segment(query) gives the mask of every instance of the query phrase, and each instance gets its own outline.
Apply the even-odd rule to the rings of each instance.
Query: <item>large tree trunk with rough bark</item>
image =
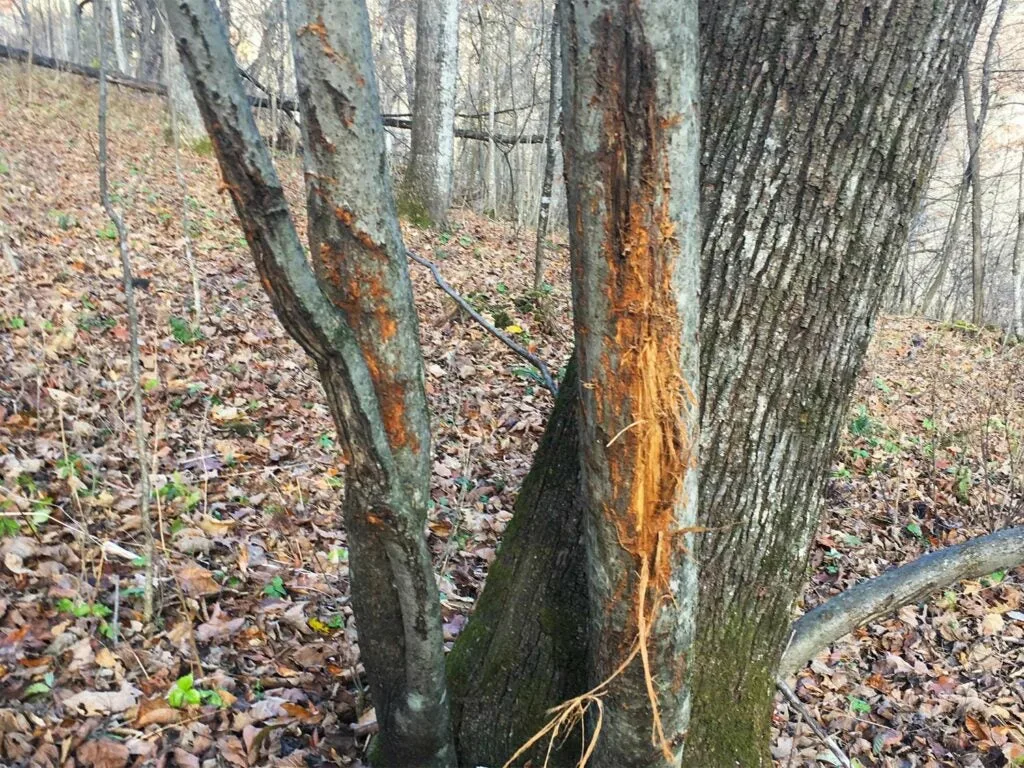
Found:
[[[458,61],[458,0],[419,0],[417,12],[415,86],[410,157],[403,182],[401,205],[403,212],[415,221],[434,226],[446,226],[452,194],[453,173],[454,123]]]
[[[736,1],[701,6],[703,283],[701,295],[701,467],[699,521],[712,530],[698,536],[693,555],[701,567],[695,645],[686,658],[692,708],[682,759],[685,766],[769,765],[768,738],[775,680],[788,637],[792,608],[803,584],[808,549],[819,518],[823,486],[833,448],[879,304],[928,173],[982,9],[981,0],[961,0],[940,4],[899,0],[854,7],[827,0],[797,2],[784,7]],[[486,586],[481,602],[529,607],[534,596],[528,585],[510,579]],[[540,505],[519,507],[520,527],[544,527],[542,520],[574,508]],[[480,637],[469,623],[468,638],[497,646],[512,628],[501,623],[489,629],[496,637]],[[495,568],[525,556],[514,539],[501,548]],[[503,714],[485,703],[473,716],[506,725]],[[501,764],[507,752],[473,754],[475,762]],[[534,702],[533,720],[542,722],[554,700]],[[460,694],[469,698],[498,680],[484,678]],[[566,57],[577,43],[570,22],[565,38]],[[515,670],[520,660],[511,647],[502,664]],[[539,681],[526,673],[514,681],[526,690]],[[655,669],[656,676],[671,677],[671,669]]]

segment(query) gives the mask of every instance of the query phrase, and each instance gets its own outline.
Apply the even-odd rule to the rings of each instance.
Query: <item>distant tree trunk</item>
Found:
[[[787,6],[731,0],[701,6],[703,286],[701,292],[701,464],[699,521],[712,530],[698,536],[691,551],[700,568],[695,644],[686,658],[692,708],[682,761],[687,768],[766,766],[775,680],[821,507],[824,480],[876,313],[931,166],[982,11],[981,0],[960,0],[939,4],[890,0],[867,8],[825,0],[800,0]],[[520,734],[547,722],[546,710],[558,703],[531,673],[533,645],[517,646],[511,620],[474,629],[472,618],[464,636],[483,646],[504,649],[499,669],[526,670],[513,678],[480,676],[455,694],[478,704],[471,720],[509,728],[507,716],[482,689],[513,679],[521,706]],[[516,623],[541,622],[550,604],[535,600],[531,583],[512,578],[487,584],[479,604],[500,604]],[[517,508],[518,526],[542,530],[574,508],[537,501]],[[516,540],[503,546],[493,567],[501,570],[527,555]],[[501,764],[509,754],[484,744],[470,756],[479,764]],[[587,379],[581,371],[579,393],[596,398],[607,385],[607,378]],[[567,13],[562,52],[579,44]],[[660,759],[655,746],[627,765]],[[639,96],[636,88],[621,90],[624,108]],[[657,669],[655,680],[673,679],[672,669]],[[615,90],[614,68],[608,68],[607,88]],[[595,654],[582,646],[565,657]],[[566,84],[564,102],[580,97]]]
[[[188,80],[182,67],[169,30],[165,34],[165,41],[163,49],[164,77],[169,99],[174,102],[177,126],[182,141],[190,145],[206,136],[206,131]]]
[[[416,31],[416,77],[409,164],[403,181],[402,209],[414,219],[429,226],[446,226],[452,195],[454,134],[454,122],[458,60],[458,0],[419,0]]]
[[[66,37],[67,59],[73,63],[81,63],[81,13],[76,0],[68,0],[67,4],[68,10],[67,14],[68,20],[68,25],[66,29]]]
[[[137,4],[140,20],[139,60],[136,66],[136,78],[144,80],[160,80],[164,74],[163,56],[164,40],[164,25],[157,6],[158,0],[138,0]]]
[[[120,0],[110,0],[112,31],[116,61],[119,72],[123,74],[129,74],[127,58],[125,50],[124,38],[122,28],[122,23],[121,4]]]
[[[498,218],[498,195],[496,165],[497,148],[493,137],[496,125],[497,74],[498,58],[492,49],[492,45],[486,33],[490,26],[486,24],[486,15],[482,12],[480,16],[482,47],[487,55],[483,75],[486,79],[487,85],[487,123],[488,139],[486,147],[486,177],[485,181],[486,199],[484,210],[486,215],[493,218]]]
[[[557,158],[561,64],[559,55],[558,22],[556,8],[556,17],[552,25],[549,60],[549,97],[545,150],[545,161],[538,216],[535,248],[533,285],[535,291],[541,291],[544,281],[545,259],[545,241],[547,236],[555,165]]]
[[[971,201],[971,232],[972,254],[971,268],[972,302],[972,322],[977,326],[984,324],[984,297],[985,263],[982,245],[982,181],[980,173],[980,131],[978,122],[975,117],[974,106],[969,72],[965,70],[962,80],[965,120],[969,151],[969,182],[972,194]]]
[[[946,229],[939,255],[939,265],[920,302],[920,309],[923,315],[933,311],[938,318],[943,315],[943,302],[937,301],[937,297],[946,279],[956,246],[963,217],[966,210],[967,197],[969,190],[969,169],[965,168],[957,193],[953,216]]]
[[[1022,268],[1021,261],[1024,256],[1024,152],[1022,152],[1018,176],[1018,192],[1016,229],[1012,257],[1012,279],[1013,285],[1011,331],[1017,340],[1024,340],[1024,282],[1022,282]]]

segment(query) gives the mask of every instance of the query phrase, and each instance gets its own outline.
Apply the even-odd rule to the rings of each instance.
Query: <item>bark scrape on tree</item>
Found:
[[[686,654],[691,639],[695,570],[686,539],[696,528],[697,348],[696,344],[698,235],[697,212],[696,8],[694,4],[608,2],[591,5],[567,2],[563,13],[566,45],[565,146],[569,201],[583,433],[581,442],[592,619],[591,680],[594,686],[615,676],[609,684],[603,719],[609,731],[595,756],[598,764],[673,764],[683,740],[688,712]],[[615,672],[635,652],[641,661]],[[655,30],[672,28],[674,37]]]

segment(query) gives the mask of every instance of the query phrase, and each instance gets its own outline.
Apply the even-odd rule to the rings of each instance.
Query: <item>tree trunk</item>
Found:
[[[972,260],[971,264],[972,306],[972,323],[980,327],[984,321],[984,296],[985,264],[982,246],[982,180],[980,174],[980,127],[975,115],[969,71],[965,70],[962,79],[965,121],[969,152],[968,164],[971,190],[971,228]]]
[[[68,20],[68,25],[66,29],[66,45],[68,53],[68,60],[74,63],[81,63],[81,12],[77,4],[76,0],[68,0],[67,4],[68,10],[67,14]]]
[[[1024,256],[1024,152],[1022,152],[1018,174],[1018,193],[1016,230],[1012,255],[1012,315],[1010,329],[1016,340],[1024,340],[1024,282],[1022,282],[1022,268],[1021,261]]]
[[[181,64],[178,53],[172,40],[169,29],[164,35],[163,60],[165,70],[164,78],[169,100],[173,101],[180,138],[185,144],[191,146],[206,136],[203,122],[190,85]]]
[[[533,287],[535,291],[541,291],[544,281],[545,259],[545,245],[548,229],[555,166],[557,155],[561,66],[559,52],[558,18],[556,9],[556,17],[551,30],[549,62],[549,95],[545,152],[545,161],[538,216],[535,247]]]
[[[584,655],[587,612],[579,486],[576,359],[571,360],[532,467],[517,498],[514,517],[502,539],[499,559],[489,569],[486,585],[468,625],[448,657],[448,672],[460,765],[499,765],[545,723],[549,707],[585,690],[587,677]],[[562,762],[575,762],[575,755],[567,754]],[[538,509],[548,510],[548,514],[535,514]]]
[[[690,553],[697,516],[698,325],[699,247],[698,206],[699,144],[696,1],[653,0],[649,2],[561,0],[562,30],[565,40],[564,147],[580,400],[580,447],[589,614],[588,682],[592,689],[606,682],[601,747],[593,756],[597,766],[674,765],[689,717],[687,658],[693,638],[697,593],[696,564]]]
[[[419,0],[416,31],[416,79],[409,164],[403,181],[402,210],[415,221],[432,226],[445,226],[452,197],[455,99],[458,62],[458,0]]]
[[[270,156],[259,134],[224,29],[211,0],[165,0],[169,21],[260,276],[280,321],[316,363],[348,466],[343,506],[350,557],[353,606],[380,732],[375,742],[375,763],[387,766],[452,766],[455,760],[449,724],[439,600],[424,533],[430,474],[430,436],[416,318],[406,260],[387,173],[367,13],[362,1],[297,0],[290,9],[309,182],[307,201],[312,270],[300,241]]]
[[[137,4],[140,17],[140,52],[136,75],[137,79],[148,80],[160,79],[163,72],[164,25],[157,7],[158,0],[140,0]]]
[[[122,22],[121,5],[120,0],[110,0],[112,31],[116,61],[119,73],[128,74],[128,68],[127,57],[125,50]]]
[[[935,275],[925,292],[920,304],[920,311],[927,315],[929,311],[934,312],[936,316],[941,317],[943,313],[942,302],[936,303],[936,298],[945,281],[954,252],[962,221],[966,208],[967,196],[969,189],[969,171],[965,169],[961,183],[958,189],[953,216],[945,232],[939,256],[939,265]]]
[[[928,174],[982,10],[980,0],[958,0],[941,4],[892,0],[867,7],[842,5],[832,0],[803,1],[781,8],[736,1],[702,6],[703,279],[701,325],[701,446],[700,521],[714,530],[699,536],[695,551],[701,570],[695,647],[688,658],[693,706],[683,756],[684,766],[765,766],[776,672],[786,642],[792,606],[802,586],[809,545],[819,517],[824,479],[877,309]],[[483,600],[530,605],[529,586],[500,582],[486,587]],[[540,504],[519,509],[523,527],[566,512]],[[498,643],[513,629],[499,622],[481,642]],[[503,719],[484,702],[473,717]],[[495,752],[479,762],[501,764],[509,754]],[[496,567],[515,554],[501,549]],[[527,654],[504,660],[513,669]],[[566,35],[562,51],[578,43]],[[654,672],[670,679],[670,669]]]

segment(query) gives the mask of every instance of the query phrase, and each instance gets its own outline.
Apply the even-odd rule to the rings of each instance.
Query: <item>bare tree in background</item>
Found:
[[[416,27],[416,59],[411,148],[402,188],[402,207],[405,212],[422,223],[438,226],[446,225],[452,196],[455,104],[458,61],[458,0],[419,0]]]

